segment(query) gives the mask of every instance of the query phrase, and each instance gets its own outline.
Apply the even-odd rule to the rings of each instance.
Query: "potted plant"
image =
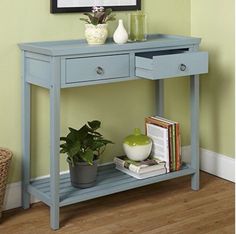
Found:
[[[72,186],[81,188],[85,188],[93,186],[96,182],[97,170],[97,163],[99,158],[104,151],[107,144],[114,143],[109,140],[104,139],[102,135],[97,131],[101,127],[101,122],[96,120],[89,122],[79,129],[69,128],[69,133],[66,137],[62,137],[59,139],[63,142],[60,146],[61,150],[59,152],[67,154],[67,161],[69,165],[71,181]]]
[[[115,15],[110,13],[112,13],[112,9],[110,8],[105,9],[104,7],[98,7],[94,6],[92,9],[92,13],[83,13],[89,18],[81,18],[79,19],[86,22],[85,27],[85,36],[88,43],[89,44],[104,44],[106,40],[108,35],[107,22],[115,20]]]

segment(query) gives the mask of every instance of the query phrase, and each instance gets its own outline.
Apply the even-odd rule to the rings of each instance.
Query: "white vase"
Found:
[[[119,22],[118,26],[116,30],[113,35],[113,39],[115,43],[119,44],[123,44],[127,42],[128,40],[128,34],[123,24],[123,20],[120,19]]]
[[[85,36],[88,43],[89,44],[104,44],[107,38],[108,34],[107,24],[100,24],[96,25],[90,24],[85,24]]]

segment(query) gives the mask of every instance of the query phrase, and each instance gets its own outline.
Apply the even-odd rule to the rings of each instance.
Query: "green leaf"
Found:
[[[60,137],[60,141],[66,141],[68,139],[65,137]]]
[[[60,145],[61,148],[60,153],[68,153],[68,144],[66,143]]]
[[[72,157],[76,156],[75,155],[80,153],[81,147],[80,141],[78,141],[74,142],[74,143],[68,150],[68,154]]]
[[[69,131],[76,134],[76,133],[79,131],[73,128],[69,127],[69,129],[68,127]]]
[[[105,10],[105,14],[108,16],[111,14],[112,10],[111,8],[108,8]]]
[[[64,148],[60,150],[60,153],[67,153],[68,152],[66,148]]]
[[[63,148],[67,148],[67,143],[63,143],[65,144],[61,144],[60,147]]]
[[[75,164],[73,157],[68,156],[67,158],[67,162],[73,166],[74,168]]]
[[[91,22],[92,22],[93,18],[95,17],[89,13],[84,13],[84,15],[88,16]]]
[[[91,165],[93,165],[93,161],[94,155],[93,151],[90,149],[88,149],[88,150],[84,152],[81,156],[82,159],[86,162]]]
[[[104,139],[103,139],[99,141],[106,145],[107,144],[114,144],[112,141]]]
[[[98,25],[99,23],[99,19],[94,17],[91,22],[93,25]]]
[[[82,21],[84,21],[89,24],[91,23],[88,19],[82,18],[79,19]]]
[[[98,140],[94,140],[90,146],[90,148],[94,151],[98,150],[103,147],[104,147],[108,144],[112,144],[114,143],[110,141],[105,139],[96,139]]]
[[[75,142],[77,139],[77,135],[78,131],[76,129],[70,128],[69,127],[70,132],[67,136],[67,138],[66,142],[68,143]]]
[[[89,147],[93,144],[94,140],[94,136],[90,134],[89,133],[86,137],[86,138],[83,139],[82,144],[84,148],[88,148]]]
[[[90,147],[93,151],[95,151],[104,146],[106,145],[102,142],[96,141],[98,142],[94,142]]]
[[[94,131],[98,129],[99,127],[100,129],[101,123],[101,122],[97,120],[92,120],[94,121],[89,122],[91,121],[88,121],[88,124],[90,128]]]
[[[79,140],[82,141],[87,137],[88,133],[90,130],[90,128],[86,125],[84,125],[84,126],[80,128],[77,132],[77,139],[81,139]]]
[[[106,21],[109,22],[107,21],[112,21],[116,20],[115,15],[112,15],[108,16]]]

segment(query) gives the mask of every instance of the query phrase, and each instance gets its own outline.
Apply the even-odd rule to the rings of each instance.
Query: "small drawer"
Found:
[[[191,52],[184,50],[170,50],[168,51],[160,51],[148,53],[142,53],[136,54],[136,70],[135,72],[137,76],[153,80],[165,78],[184,76],[199,74],[208,73],[208,52]]]
[[[96,81],[107,79],[112,79],[117,78],[128,77],[130,73],[130,69],[129,54],[121,54],[123,55],[101,56],[88,57],[72,58],[67,58],[65,62],[65,80],[66,84],[81,82]]]

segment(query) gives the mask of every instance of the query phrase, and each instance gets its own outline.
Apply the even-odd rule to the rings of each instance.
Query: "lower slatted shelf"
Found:
[[[91,199],[127,190],[158,182],[175,178],[187,175],[195,174],[195,169],[191,168],[190,166],[186,165],[179,171],[173,172],[144,179],[139,180],[128,175],[116,169],[114,164],[110,164],[108,165],[100,166],[98,170],[98,174],[96,186],[90,188],[82,189],[75,188],[71,186],[70,182],[70,178],[69,174],[64,174],[60,176],[60,207]],[[51,195],[50,190],[50,178],[38,180],[31,182],[29,188],[29,192],[40,199],[45,200],[50,204],[50,199]]]

